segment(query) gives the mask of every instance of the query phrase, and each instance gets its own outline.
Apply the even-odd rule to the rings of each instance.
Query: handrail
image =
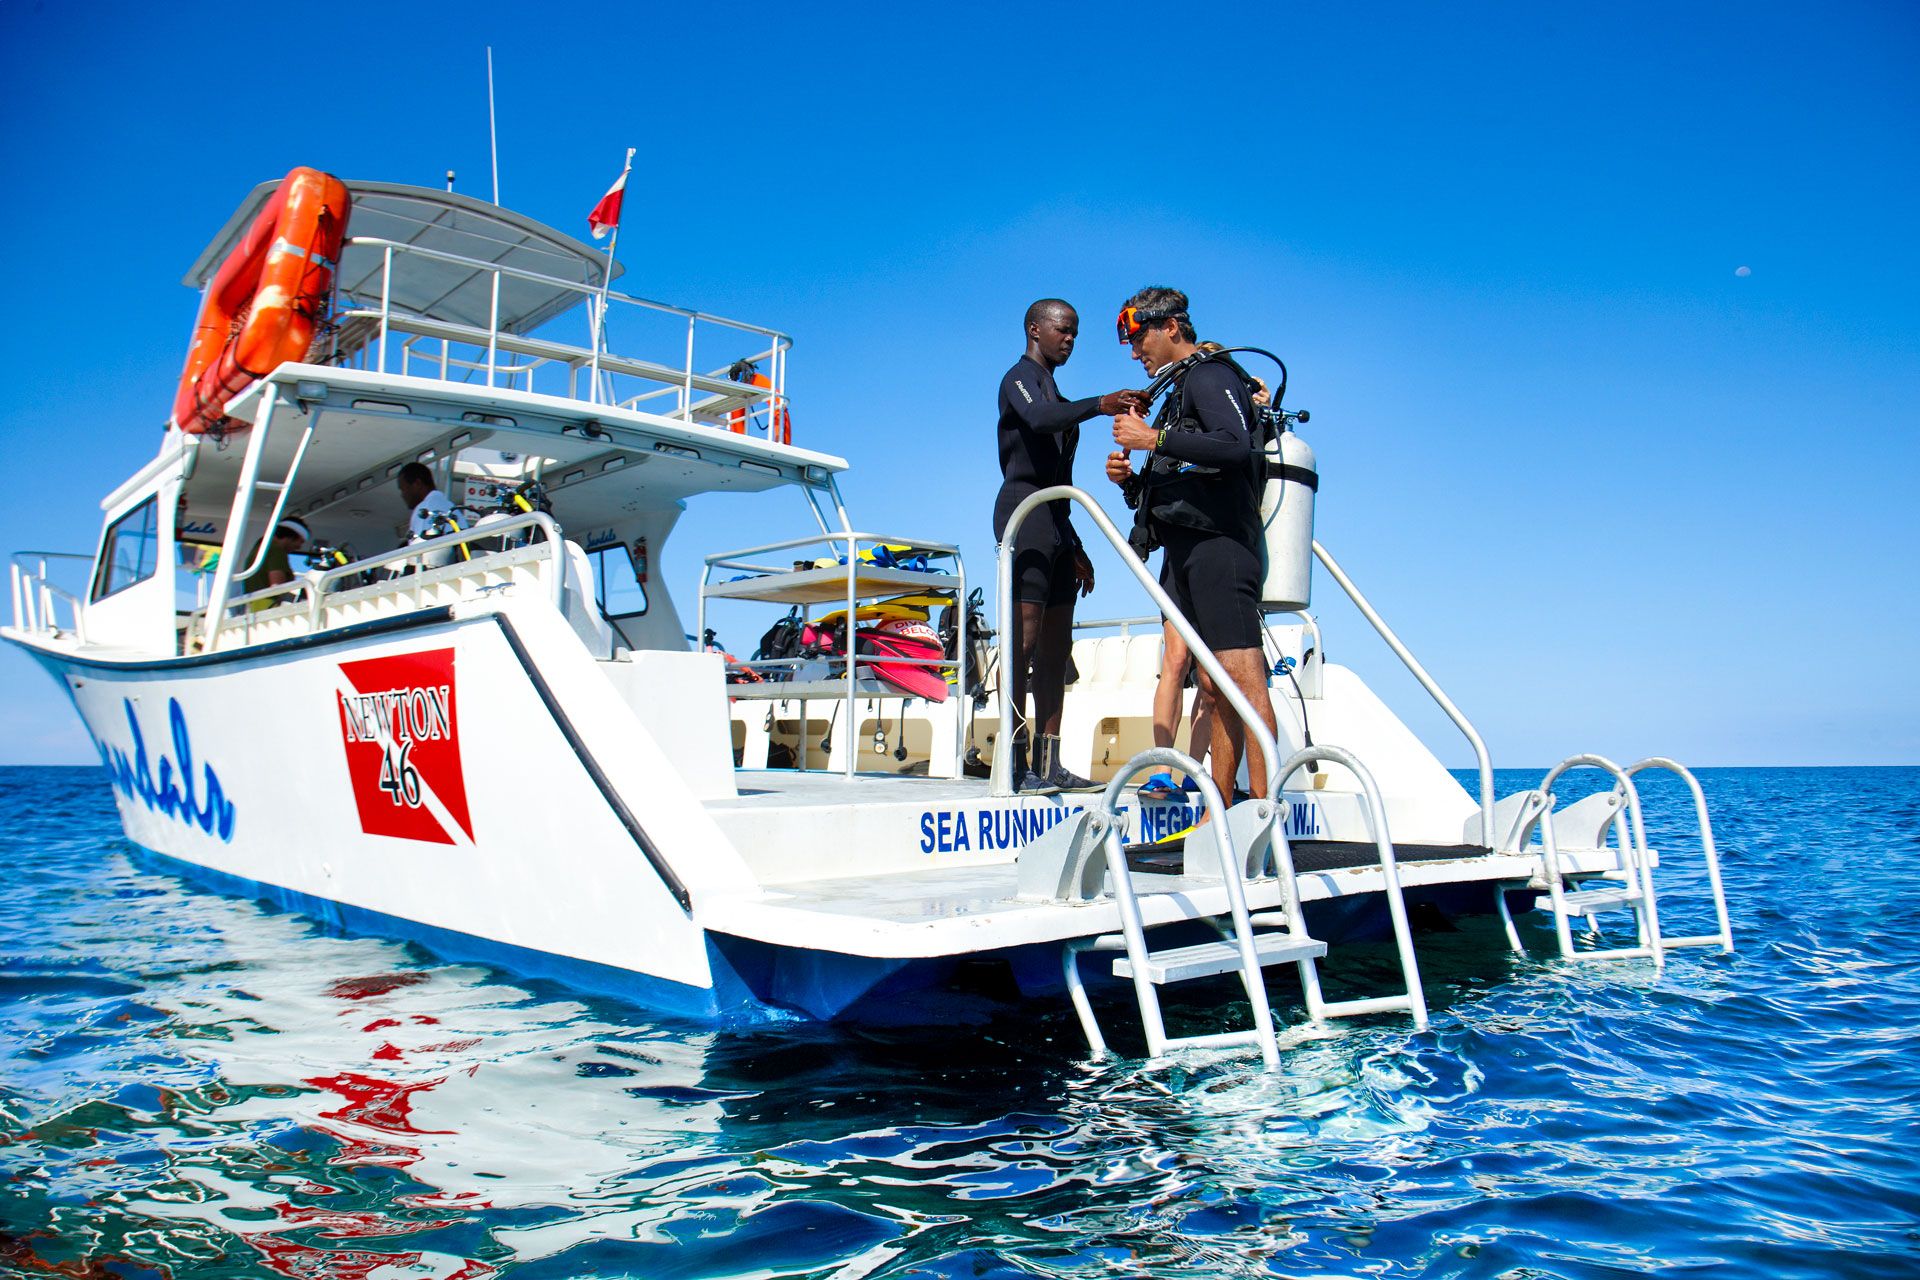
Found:
[[[561,288],[591,296],[599,296],[599,286],[547,275],[534,271],[486,261],[423,246],[376,237],[350,237],[343,247],[364,246],[396,251]],[[686,318],[708,321],[744,331],[753,332],[790,343],[790,337],[782,331],[726,317],[610,290],[607,295],[608,299]]]
[[[768,572],[768,567],[733,563],[730,558],[758,554],[814,544],[844,542],[851,538],[863,542],[909,544],[915,551],[959,557],[960,549],[954,545],[930,542],[901,535],[835,530],[755,546],[714,553],[704,558],[704,563],[711,568],[759,569]],[[775,567],[771,572],[791,572],[790,567]]]
[[[1189,756],[1173,748],[1154,747],[1136,754],[1111,777],[1102,794],[1097,812],[1107,815],[1106,847],[1109,876],[1120,915],[1150,1056],[1159,1058],[1170,1045],[1150,975],[1145,929],[1121,840],[1120,797],[1129,782],[1140,773],[1155,767],[1175,767],[1198,781],[1203,811],[1212,818],[1206,829],[1211,832],[1219,860],[1240,961],[1243,986],[1248,997],[1255,1026],[1254,1036],[1266,1067],[1278,1066],[1278,1048],[1245,890],[1244,872],[1234,851],[1227,820],[1228,808],[1212,778]],[[1065,954],[1070,990],[1077,1008],[1087,1000],[1083,991],[1077,991],[1077,954],[1071,947]],[[1226,1043],[1241,1038],[1231,1034],[1215,1042]],[[1084,1015],[1082,1025],[1092,1025]]]
[[[1412,1015],[1417,1030],[1427,1030],[1429,1019],[1384,804],[1379,786],[1369,770],[1349,750],[1336,746],[1317,744],[1297,750],[1280,768],[1281,782],[1318,760],[1333,760],[1351,770],[1360,782],[1366,802],[1367,825],[1375,843],[1406,991],[1405,997],[1381,997],[1326,1003],[1321,994],[1317,971],[1310,970],[1304,993],[1314,1021],[1326,1016],[1345,1016],[1405,1008]],[[1289,912],[1299,912],[1297,886],[1287,885]],[[1275,837],[1285,843],[1284,824],[1275,822]],[[1292,866],[1289,845],[1286,869]]]
[[[1465,737],[1473,748],[1478,766],[1483,840],[1489,841],[1493,838],[1495,797],[1492,766],[1484,741],[1464,715],[1426,671],[1318,540],[1311,544],[1315,555],[1382,638]]]
[[[263,461],[279,401],[279,384],[267,381],[256,414],[256,425],[249,437],[229,515],[227,535],[210,589],[207,608],[204,612],[205,634],[200,638],[203,649],[212,652],[224,618],[233,581],[259,571],[289,495],[291,483],[313,432],[311,417],[307,422],[300,446],[279,487],[274,507],[254,554],[254,562],[245,572],[236,575],[234,567],[249,519]]]
[[[10,553],[10,570],[14,628],[27,632],[58,631],[58,625],[52,609],[52,599],[59,598],[68,602],[73,618],[75,636],[85,643],[84,605],[80,596],[53,582],[47,568],[48,560],[72,561],[91,566],[95,557],[84,553],[23,550]],[[28,566],[27,561],[38,561],[37,569]]]
[[[522,528],[537,527],[544,531],[554,566],[548,585],[553,604],[559,608],[567,575],[560,527],[545,513],[533,512],[415,542],[316,574],[303,574],[292,581],[228,599],[227,609],[278,596],[292,597],[284,603],[298,604],[305,600],[310,628],[318,631],[331,584],[341,579],[359,575],[396,562],[425,557],[469,541],[499,536]],[[405,578],[397,576],[388,581],[396,587],[406,586]],[[229,621],[245,627],[252,619],[238,618]],[[204,618],[206,609],[195,614]]]
[[[1692,772],[1672,759],[1664,757],[1648,757],[1626,768],[1624,772],[1629,778],[1649,768],[1665,769],[1676,774],[1684,781],[1691,792],[1719,928],[1717,934],[1698,937],[1662,938],[1663,946],[1671,948],[1718,943],[1726,953],[1735,950],[1709,814],[1703,791]]]
[[[786,403],[786,353],[792,346],[791,337],[775,329],[633,295],[603,290],[601,286],[379,237],[351,237],[345,244],[381,252],[380,283],[377,311],[362,293],[345,294],[346,306],[336,309],[336,317],[363,317],[377,322],[377,369],[386,371],[388,343],[397,324],[393,311],[392,278],[396,253],[456,265],[491,277],[489,316],[484,334],[486,385],[495,386],[499,351],[503,344],[499,316],[502,277],[527,281],[588,298],[593,339],[589,348],[566,348],[580,353],[579,363],[568,361],[575,375],[582,363],[590,369],[589,403],[601,403],[601,376],[606,367],[604,304],[615,302],[687,320],[684,364],[678,368],[658,367],[675,375],[667,387],[680,393],[681,414],[691,416],[693,387],[712,381],[710,375],[695,375],[694,352],[696,328],[700,322],[741,333],[758,335],[768,340],[768,351],[747,358],[770,360],[770,386],[760,389],[741,383],[741,390],[763,390],[768,404],[768,435],[772,439],[777,410]],[[419,316],[411,326],[400,316],[397,327],[417,330],[440,323],[430,316]],[[516,366],[509,377],[525,372],[530,384],[533,366]],[[626,371],[632,376],[665,382],[651,372]],[[571,379],[568,394],[576,396]]]
[[[1261,747],[1267,767],[1267,797],[1277,799],[1278,744],[1259,715],[1177,607],[1144,566],[1101,507],[1076,486],[1051,486],[1032,493],[1015,508],[1006,524],[998,551],[997,614],[999,659],[1003,673],[1013,669],[1008,649],[1013,634],[1012,603],[1012,562],[1017,532],[1030,512],[1051,501],[1068,500],[1084,507],[1139,583],[1188,646],[1194,658],[1214,680],[1219,691]],[[1013,794],[1012,760],[1013,726],[1012,679],[1002,679],[999,690],[1000,726],[993,759],[990,794],[1000,798]]]
[[[53,601],[57,599],[67,602],[73,621],[73,634],[80,643],[86,644],[84,603],[78,595],[52,582],[45,573],[45,559],[58,555],[67,558],[71,553],[31,553],[41,557],[41,571],[37,573],[22,568],[17,557],[9,566],[12,592],[13,624],[16,629],[31,634],[60,631]],[[70,556],[85,561],[90,557]]]
[[[1537,789],[1548,798],[1540,819],[1544,867],[1555,919],[1557,938],[1564,958],[1607,958],[1646,955],[1658,969],[1665,963],[1654,886],[1639,797],[1628,773],[1608,758],[1584,752],[1567,758],[1550,769]],[[1564,903],[1556,835],[1553,826],[1553,783],[1575,768],[1592,768],[1609,774],[1624,797],[1631,822],[1631,832],[1617,825],[1616,832],[1622,839],[1626,881],[1642,895],[1643,910],[1640,947],[1601,952],[1576,953],[1571,940]]]
[[[539,527],[551,547],[557,570],[549,586],[553,603],[557,606],[561,600],[565,576],[563,541],[560,528],[546,513],[536,511],[478,525],[410,543],[398,548],[327,570],[316,579],[306,579],[317,583],[319,597],[324,599],[326,585],[337,579],[362,573],[399,561],[428,555],[472,541],[496,537],[525,527]]]
[[[1317,619],[1305,609],[1278,610],[1274,612],[1291,614],[1299,618],[1303,626],[1311,636],[1310,652],[1318,657],[1323,668],[1325,663],[1323,636]],[[1268,634],[1269,628],[1263,625],[1263,634]],[[1303,652],[1303,667],[1306,654]]]
[[[1085,620],[1076,619],[1072,625],[1072,630],[1076,632],[1084,630],[1100,630],[1112,628],[1118,628],[1123,638],[1130,637],[1132,628],[1138,626],[1161,626],[1164,620],[1157,616],[1142,615],[1137,617]]]

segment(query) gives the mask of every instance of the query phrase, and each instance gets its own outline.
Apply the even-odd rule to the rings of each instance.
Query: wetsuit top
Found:
[[[1258,492],[1252,467],[1251,404],[1245,382],[1228,361],[1214,358],[1195,365],[1182,378],[1174,393],[1167,397],[1155,422],[1168,428],[1164,443],[1150,458],[1148,498],[1150,516],[1158,524],[1231,535],[1251,543],[1258,530]]]
[[[1099,396],[1065,403],[1050,372],[1029,356],[1023,356],[1001,380],[998,398],[998,450],[1004,480],[995,504],[995,534],[998,539],[1017,503],[1040,488],[1072,484],[1072,467],[1079,436],[1078,424],[1099,414]],[[1060,500],[1047,505],[1067,545],[1079,545],[1068,521],[1070,503]],[[1035,520],[1031,517],[1024,528],[1032,528]]]

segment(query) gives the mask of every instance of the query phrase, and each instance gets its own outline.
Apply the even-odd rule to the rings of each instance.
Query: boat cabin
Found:
[[[159,456],[107,498],[100,554],[85,597],[87,641],[165,653],[200,653],[275,640],[521,578],[549,586],[596,657],[627,649],[686,650],[687,626],[655,568],[686,500],[700,493],[798,489],[809,501],[822,533],[841,512],[834,480],[845,461],[772,438],[785,426],[786,334],[611,290],[604,253],[514,213],[453,192],[357,181],[331,316],[305,362],[280,367],[232,400],[225,429],[196,435],[170,428]],[[408,462],[424,463],[469,526],[478,518],[493,536],[411,550],[397,475]],[[289,516],[304,522],[328,563],[289,588],[263,597],[243,590],[267,531]],[[185,283],[205,287],[277,184],[261,185],[192,266]],[[673,364],[609,350],[608,333],[664,340],[678,359]]]

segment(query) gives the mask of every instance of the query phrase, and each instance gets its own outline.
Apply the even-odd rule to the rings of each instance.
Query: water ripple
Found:
[[[1920,1065],[1910,1045],[1920,1018],[1920,947],[1902,909],[1914,890],[1920,770],[1708,771],[1741,950],[1676,952],[1665,967],[1516,962],[1492,920],[1470,919],[1420,935],[1435,1025],[1423,1036],[1386,1017],[1296,1038],[1278,1075],[1231,1056],[1089,1065],[1070,1011],[981,997],[979,1023],[956,1029],[772,1026],[728,1033],[674,1022],[380,940],[332,936],[302,918],[198,892],[129,862],[97,770],[0,770],[11,826],[0,835],[11,883],[0,904],[0,1273],[138,1277],[981,1276],[1909,1276],[1920,1274]],[[1709,932],[1684,790],[1650,778],[1645,789],[1669,932]],[[1226,1027],[1245,1014],[1226,981],[1170,1014],[1192,1030]],[[1329,964],[1329,990],[1391,973],[1391,949],[1353,947]],[[1300,1017],[1298,990],[1274,983],[1282,1016]],[[1522,924],[1537,956],[1552,952],[1550,931]]]

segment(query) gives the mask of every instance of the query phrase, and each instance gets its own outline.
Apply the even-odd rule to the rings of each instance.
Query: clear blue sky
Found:
[[[1671,754],[1702,764],[1920,761],[1915,484],[1920,472],[1920,9],[1908,3],[1811,5],[1129,6],[770,7],[465,5],[263,19],[255,7],[0,3],[1,329],[11,374],[0,417],[10,474],[0,546],[92,549],[101,495],[154,452],[197,302],[178,277],[253,184],[307,163],[350,177],[437,184],[451,166],[467,193],[487,194],[484,46],[495,45],[503,202],[577,234],[628,145],[639,147],[621,250],[630,290],[784,327],[797,337],[790,382],[797,440],[853,459],[849,496],[862,526],[962,541],[983,581],[991,573],[992,399],[1030,299],[1058,293],[1081,306],[1086,339],[1059,379],[1071,396],[1139,383],[1107,325],[1123,296],[1147,282],[1184,287],[1204,336],[1270,345],[1287,357],[1322,467],[1320,535],[1483,730],[1500,765],[1546,764],[1572,750]],[[0,655],[0,761],[82,761],[89,747],[55,686],[12,649]],[[1360,669],[1453,764],[1467,753],[1324,578],[1315,587],[1333,658]],[[662,567],[686,597],[696,549],[803,530],[800,510],[723,506],[687,517]],[[1110,560],[1088,617],[1141,611]],[[1099,486],[1097,423],[1080,474]]]

